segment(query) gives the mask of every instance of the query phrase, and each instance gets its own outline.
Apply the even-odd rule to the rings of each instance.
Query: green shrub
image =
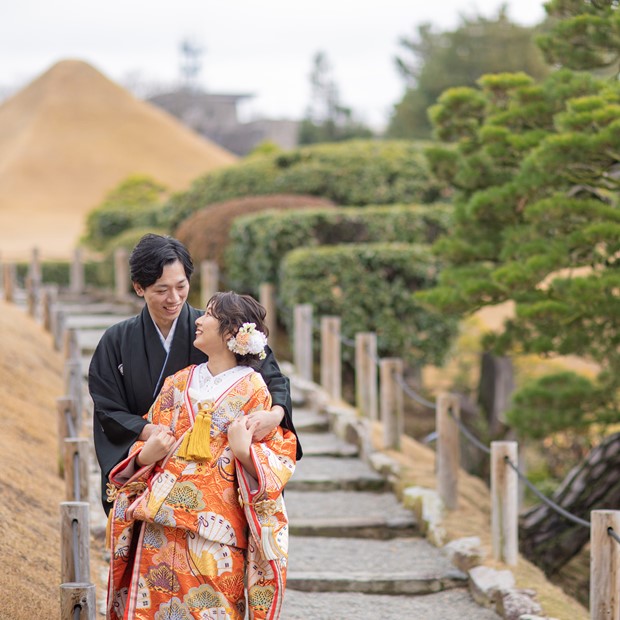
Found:
[[[114,285],[113,261],[96,261],[90,260],[84,262],[84,282],[86,286],[91,286],[97,288],[109,288]],[[70,277],[71,263],[68,261],[62,261],[43,261],[40,263],[42,284],[56,284],[62,287],[68,287],[70,283]],[[30,266],[30,262],[21,262],[16,264],[16,275],[20,286],[24,286],[29,272]]]
[[[506,412],[506,419],[521,437],[528,438],[541,439],[559,431],[584,429],[593,421],[592,412],[605,401],[599,389],[587,378],[570,371],[564,371],[543,376],[529,381],[513,395],[511,408]]]
[[[190,214],[209,204],[242,196],[281,193],[308,194],[327,198],[338,204],[355,205],[405,203],[428,203],[436,201],[441,195],[444,187],[432,178],[428,171],[422,144],[406,141],[360,141],[332,144],[319,144],[271,155],[251,157],[234,166],[211,172],[195,181],[187,192],[176,194],[164,206],[165,215],[172,230]]]
[[[369,206],[360,208],[346,207],[288,212],[269,211],[236,219],[230,233],[230,240],[226,255],[227,277],[233,287],[256,295],[261,282],[277,283],[278,272],[282,260],[289,251],[305,246],[337,245],[347,243],[374,243],[378,242],[431,243],[443,232],[447,230],[451,209],[446,205],[437,203],[432,205],[419,205]]]
[[[86,233],[83,239],[84,243],[97,250],[105,250],[111,239],[132,228],[157,227],[164,227],[162,205],[166,191],[164,187],[149,177],[145,176],[133,176],[124,180],[106,196],[102,204],[89,212],[86,222]]]
[[[379,356],[402,356],[410,365],[437,364],[441,362],[455,332],[455,323],[447,320],[439,314],[426,310],[413,297],[413,292],[435,285],[438,269],[437,259],[427,245],[396,244],[357,244],[312,248],[301,248],[288,253],[284,259],[280,274],[279,299],[284,321],[291,332],[292,324],[292,310],[296,304],[308,303],[313,306],[315,316],[336,315],[341,317],[343,336],[350,339],[358,332],[371,331],[377,334]],[[343,346],[343,358],[351,360],[354,353],[351,348]]]

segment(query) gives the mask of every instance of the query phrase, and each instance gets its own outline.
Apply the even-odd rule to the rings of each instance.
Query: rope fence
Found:
[[[384,447],[399,450],[403,421],[403,394],[420,405],[436,411],[436,430],[425,438],[425,442],[436,441],[436,469],[437,491],[446,509],[454,510],[458,503],[458,476],[460,465],[459,433],[491,459],[491,532],[494,559],[515,566],[518,561],[518,484],[520,480],[542,502],[566,519],[580,526],[589,528],[591,533],[591,616],[593,620],[620,616],[620,602],[617,593],[620,587],[620,535],[620,510],[592,510],[591,522],[574,515],[540,492],[518,468],[518,443],[513,441],[494,441],[487,447],[460,419],[460,400],[455,394],[440,394],[434,403],[415,391],[405,380],[402,360],[395,358],[382,358],[377,355],[376,334],[359,332],[352,340],[341,335],[339,317],[322,317],[320,321],[314,321],[312,305],[304,304],[294,307],[293,350],[296,370],[306,379],[313,380],[313,331],[320,334],[321,363],[320,367],[321,385],[333,397],[333,377],[341,375],[341,359],[334,359],[334,349],[340,350],[341,345],[355,348],[356,407],[362,416],[374,421],[380,420],[384,428]]]

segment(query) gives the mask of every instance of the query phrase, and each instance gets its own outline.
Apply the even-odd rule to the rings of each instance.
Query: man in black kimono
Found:
[[[187,302],[193,265],[188,251],[178,240],[149,233],[141,239],[132,252],[129,261],[132,282],[137,295],[145,299],[145,306],[140,314],[110,327],[99,341],[89,368],[89,389],[94,405],[94,445],[102,476],[102,502],[107,515],[112,504],[107,501],[106,491],[109,471],[128,454],[130,446],[138,439],[145,440],[157,428],[142,417],[150,408],[166,377],[192,364],[200,364],[207,360],[206,356],[192,345],[195,335],[195,321],[204,311],[191,307]],[[254,437],[259,440],[278,425],[295,432],[291,416],[290,382],[282,373],[271,350],[267,347],[267,355],[260,370],[272,396],[273,406],[269,412],[259,413],[260,425]],[[302,452],[298,442],[297,458],[301,458]]]

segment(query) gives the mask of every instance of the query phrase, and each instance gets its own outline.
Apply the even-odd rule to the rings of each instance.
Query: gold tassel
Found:
[[[197,461],[206,460],[210,460],[212,457],[210,449],[210,436],[213,405],[210,403],[206,405],[199,403],[199,410],[196,419],[192,428],[187,431],[177,453],[178,456],[187,460],[193,460]]]

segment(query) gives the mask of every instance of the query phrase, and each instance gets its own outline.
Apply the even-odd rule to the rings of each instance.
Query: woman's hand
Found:
[[[254,441],[261,441],[271,434],[280,424],[284,417],[284,410],[280,405],[276,405],[270,410],[256,411],[251,413],[245,418],[247,421],[252,423],[257,422],[252,439]]]
[[[150,433],[144,445],[136,458],[136,464],[140,467],[150,465],[160,460],[167,455],[174,444],[176,440],[172,432],[168,427],[161,425],[149,425],[154,427]]]
[[[233,453],[247,471],[256,479],[257,474],[250,452],[250,448],[252,441],[252,437],[255,431],[258,421],[250,421],[249,416],[245,417],[242,416],[234,419],[228,427],[228,437],[229,445]]]

